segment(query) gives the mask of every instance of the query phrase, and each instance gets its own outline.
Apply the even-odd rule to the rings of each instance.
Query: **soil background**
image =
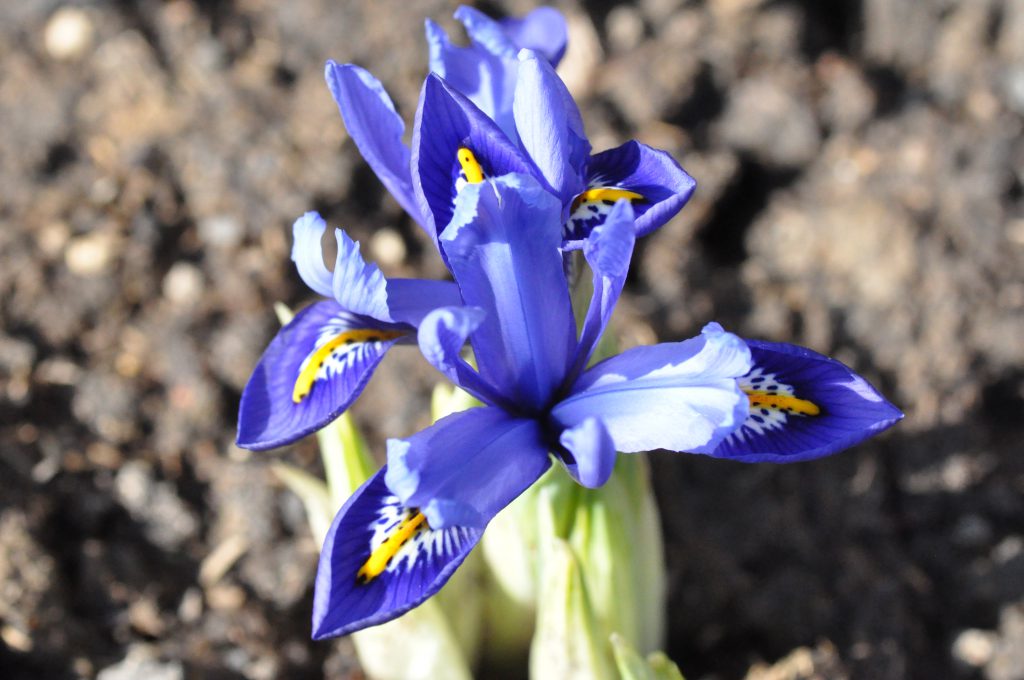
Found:
[[[668,651],[689,678],[1024,679],[1024,3],[1019,0],[912,1],[645,0],[635,3],[557,1],[570,20],[570,51],[560,71],[578,99],[595,150],[634,138],[671,151],[700,183],[694,199],[672,222],[642,241],[616,323],[624,346],[690,337],[712,319],[743,335],[803,344],[850,363],[908,413],[888,434],[833,458],[795,466],[743,465],[684,455],[652,454],[670,571]],[[301,305],[312,299],[289,261],[290,223],[309,208],[348,230],[389,275],[443,276],[444,268],[424,237],[377,182],[348,137],[321,75],[327,58],[366,65],[382,80],[408,121],[427,65],[422,20],[432,17],[458,36],[451,3],[236,0],[59,3],[45,0],[0,3],[0,678],[27,678],[360,678],[350,642],[312,643],[307,635],[316,552],[299,503],[269,473],[275,458],[318,470],[312,441],[270,454],[251,454],[232,446],[240,390],[276,327],[272,302]],[[379,454],[385,439],[423,427],[435,374],[412,352],[393,351],[354,410]],[[524,13],[532,2],[480,4],[494,15]]]

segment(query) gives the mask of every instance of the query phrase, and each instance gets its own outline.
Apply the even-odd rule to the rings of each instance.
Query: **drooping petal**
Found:
[[[602,486],[609,478],[615,465],[616,453],[615,443],[603,422],[595,417],[585,419],[577,425],[562,432],[558,441],[565,450],[562,460],[567,470],[574,479],[584,486],[591,488]]]
[[[325,72],[326,80],[344,121],[347,131],[366,161],[392,195],[413,219],[423,227],[427,224],[415,196],[410,169],[410,152],[403,140],[405,126],[380,82],[365,70],[352,64],[341,65],[328,60]]]
[[[573,371],[578,374],[586,366],[602,333],[610,319],[626,278],[635,241],[633,222],[633,211],[628,201],[619,199],[604,223],[596,227],[584,244],[584,255],[592,271],[593,293],[581,331]]]
[[[420,604],[439,590],[461,564],[482,535],[482,529],[467,527],[433,528],[418,509],[405,506],[388,489],[384,482],[386,468],[378,472],[353,495],[334,519],[321,552],[315,587],[313,610],[313,639],[319,639],[340,636],[393,619]]]
[[[885,399],[865,380],[840,362],[802,347],[789,344],[747,340],[752,356],[752,370],[738,381],[750,404],[749,413],[742,426],[731,434],[711,452],[712,456],[748,462],[792,462],[822,457],[852,446],[896,423],[904,416],[898,409]]]
[[[636,217],[636,234],[642,236],[661,226],[677,213],[689,199],[697,183],[675,161],[669,154],[631,140],[622,146],[599,153],[590,158],[587,173],[587,190],[574,200],[570,219],[566,226],[566,240],[584,239],[596,225],[603,221],[616,200],[627,198],[632,201]]]
[[[326,223],[318,213],[312,211],[306,213],[293,223],[293,243],[291,258],[295,263],[301,278],[310,289],[325,297],[333,297],[333,274],[326,266],[323,258],[322,237],[326,229]]]
[[[384,324],[349,313],[333,301],[322,301],[303,309],[278,333],[262,356],[242,394],[239,412],[237,444],[244,448],[262,450],[290,443],[321,428],[339,416],[355,399],[388,349],[411,330],[391,324]]]
[[[528,175],[508,175],[479,184],[466,186],[458,197],[456,215],[440,240],[466,304],[482,308],[487,316],[471,337],[481,374],[523,409],[542,409],[564,379],[575,343],[575,327],[560,251],[560,203]]]
[[[469,99],[486,115],[514,142],[518,140],[512,110],[512,106],[518,65],[513,47],[507,45],[499,49],[499,53],[494,53],[478,40],[468,47],[455,46],[441,27],[427,19],[426,32],[430,55],[430,70],[445,80],[449,85]]]
[[[405,439],[388,440],[388,460],[387,485],[406,506],[420,508],[431,527],[439,529],[454,526],[484,527],[496,513],[517,497],[548,469],[550,461],[537,421],[513,416],[496,407],[480,407],[449,415],[428,428]]]
[[[429,74],[425,82],[418,107],[413,137],[413,173],[420,203],[429,225],[428,230],[436,239],[452,219],[455,197],[463,186],[508,173],[536,173],[531,163],[493,122],[470,101],[435,74]]]
[[[584,189],[583,174],[590,148],[584,132],[579,110],[564,84],[547,60],[528,50],[524,50],[519,57],[520,63],[513,106],[515,121],[521,144],[533,160],[550,189],[567,205]]]
[[[386,284],[387,305],[391,319],[397,322],[418,326],[425,315],[434,309],[461,305],[463,300],[455,282],[418,279],[387,279]]]
[[[737,385],[737,379],[750,369],[750,352],[741,338],[725,332],[716,324],[708,324],[700,337],[677,343],[664,343],[649,347],[637,347],[597,364],[583,374],[573,387],[570,395],[552,409],[552,416],[564,427],[573,427],[590,417],[600,419],[607,428],[618,451],[633,452],[662,448],[677,451],[701,452],[716,445],[745,419],[748,407],[745,395]]]
[[[510,17],[499,21],[505,32],[518,47],[533,50],[543,55],[553,66],[557,66],[564,55],[567,45],[567,26],[564,16],[553,7],[539,7],[520,18]]]
[[[418,341],[421,352],[427,361],[453,382],[478,399],[492,405],[507,404],[506,399],[461,357],[461,351],[469,335],[478,327],[485,317],[485,311],[476,307],[448,307],[435,310],[425,317],[418,331]]]

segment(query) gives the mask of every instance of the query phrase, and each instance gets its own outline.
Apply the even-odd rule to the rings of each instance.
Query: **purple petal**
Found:
[[[302,310],[278,333],[262,356],[242,394],[240,405],[237,442],[240,447],[257,450],[272,448],[292,442],[321,428],[339,416],[355,399],[388,349],[411,330],[383,324],[350,314],[333,301],[322,301]]]
[[[521,18],[507,18],[499,21],[505,32],[518,47],[533,50],[543,55],[553,66],[557,66],[564,55],[567,44],[567,26],[564,16],[553,7],[538,7]]]
[[[633,452],[662,448],[677,451],[698,451],[707,446],[714,446],[733,430],[747,415],[747,399],[735,380],[749,370],[750,352],[741,339],[724,331],[716,324],[709,324],[699,337],[685,341],[631,349],[596,365],[583,374],[574,386],[570,395],[552,409],[552,416],[564,427],[574,427],[589,418],[600,419],[607,428],[618,451]]]
[[[537,421],[512,416],[497,407],[474,408],[447,416],[428,428],[405,439],[388,440],[388,460],[387,485],[405,505],[420,508],[433,528],[439,529],[452,526],[470,526],[482,529],[494,515],[517,497],[548,469],[550,461]]]
[[[451,220],[454,209],[454,201],[460,186],[466,182],[459,159],[460,149],[467,149],[479,164],[485,177],[493,177],[512,172],[531,173],[536,171],[508,138],[492,121],[471,102],[436,75],[430,74],[425,82],[417,112],[413,138],[413,173],[421,206],[428,219],[428,230],[436,239]]]
[[[587,418],[579,424],[562,432],[558,441],[569,455],[562,458],[566,469],[575,480],[584,486],[594,488],[602,486],[609,478],[613,470],[617,453],[614,442],[604,423],[596,418]]]
[[[417,509],[405,507],[387,488],[384,481],[386,467],[365,483],[349,500],[335,518],[327,535],[320,558],[315,587],[313,610],[313,638],[318,639],[340,636],[393,619],[420,604],[438,591],[461,564],[483,534],[481,528],[453,527],[441,530],[429,526]]]
[[[461,351],[468,337],[483,321],[485,314],[483,310],[475,307],[449,307],[435,310],[425,317],[418,331],[418,341],[421,352],[428,362],[453,382],[483,402],[494,405],[504,404],[505,400],[499,392],[482,378],[461,356]]]
[[[450,226],[440,240],[466,304],[482,308],[488,315],[471,337],[481,374],[523,408],[543,409],[564,379],[575,343],[575,326],[559,248],[561,204],[530,176],[510,175],[463,188],[457,200],[457,210]]]
[[[549,63],[534,52],[524,51],[521,55],[513,109],[521,145],[531,157],[550,188],[567,205],[585,188],[582,175],[590,149],[584,133],[580,113],[566,87]]]
[[[417,223],[426,227],[426,222],[415,197],[410,169],[410,151],[403,141],[405,126],[380,82],[362,68],[351,64],[340,65],[328,60],[325,72],[327,83],[336,102],[350,136],[367,162],[397,201]]]
[[[675,161],[668,153],[654,149],[633,140],[621,146],[592,156],[587,169],[587,192],[577,197],[567,229],[566,240],[584,239],[597,224],[602,223],[614,200],[624,197],[631,198],[636,215],[636,231],[638,236],[642,236],[661,226],[677,213],[689,199],[697,183]],[[601,188],[628,192],[632,196],[623,196],[614,192],[598,192]]]
[[[437,308],[462,305],[462,300],[458,287],[454,282],[417,279],[387,279],[386,284],[387,307],[392,320],[417,327],[425,315]]]
[[[750,402],[749,414],[741,426],[711,452],[712,456],[750,462],[792,462],[822,457],[852,446],[898,422],[904,415],[863,379],[843,364],[808,349],[788,344],[747,340],[753,359],[752,370],[739,381]]]

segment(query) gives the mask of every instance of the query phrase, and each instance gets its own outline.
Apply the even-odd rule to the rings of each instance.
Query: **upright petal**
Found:
[[[391,324],[385,324],[351,314],[332,301],[322,301],[303,309],[278,333],[262,356],[242,394],[239,412],[237,443],[242,447],[257,450],[272,448],[292,442],[321,428],[339,416],[355,399],[388,349],[412,330]]]
[[[388,470],[385,482],[405,506],[419,508],[432,528],[439,529],[455,526],[469,526],[482,529],[500,510],[517,497],[548,469],[550,461],[539,426],[535,420],[515,417],[496,407],[480,407],[449,415],[428,428],[405,439],[388,440]]]
[[[584,255],[592,271],[593,283],[593,293],[581,331],[573,371],[577,374],[585,368],[601,335],[608,324],[626,279],[635,241],[633,211],[628,201],[619,200],[605,222],[596,228],[584,245]]]
[[[392,321],[388,307],[388,299],[386,281],[381,271],[376,265],[365,262],[360,253],[360,245],[349,237],[343,230],[337,229],[335,233],[338,249],[332,283],[333,296],[340,306],[347,311],[369,317],[384,322]]]
[[[574,200],[570,219],[566,226],[566,240],[584,239],[595,226],[603,221],[616,200],[627,198],[632,201],[636,217],[636,234],[642,236],[661,226],[677,213],[688,200],[697,184],[675,161],[669,154],[631,140],[622,146],[599,153],[590,158],[586,177],[587,189]]]
[[[753,362],[751,371],[738,381],[750,404],[749,414],[742,425],[711,451],[712,456],[750,462],[792,462],[822,457],[852,446],[898,422],[904,415],[876,391],[872,386],[842,363],[802,347],[788,344],[748,340]]]
[[[318,639],[340,636],[393,619],[420,604],[438,591],[461,564],[482,535],[482,529],[467,527],[433,528],[419,510],[404,505],[385,485],[386,467],[365,483],[349,500],[334,519],[321,552],[315,587],[313,610],[313,638]]]
[[[419,200],[428,220],[429,230],[437,238],[450,221],[454,210],[455,197],[463,186],[481,181],[486,178],[513,172],[532,173],[536,170],[501,130],[471,102],[438,76],[431,74],[427,78],[422,91],[413,136],[413,172]]]
[[[441,243],[466,304],[482,308],[488,314],[471,338],[482,375],[528,412],[543,409],[565,377],[575,342],[575,327],[560,251],[560,203],[529,176],[510,175],[465,187],[457,200],[457,210],[450,226],[442,236]]]
[[[544,56],[553,66],[557,66],[564,55],[567,45],[567,26],[564,16],[556,9],[549,7],[539,7],[520,18],[510,17],[499,21],[505,32],[518,47],[533,50]]]
[[[363,157],[397,201],[416,222],[425,227],[426,222],[415,196],[410,169],[410,152],[403,140],[405,126],[380,82],[362,68],[351,64],[340,65],[332,61],[327,61],[325,77],[342,116],[347,130]]]
[[[594,488],[602,486],[609,478],[614,467],[617,454],[613,439],[602,421],[591,416],[577,425],[562,432],[559,438],[559,443],[562,448],[561,459],[570,475],[583,486]]]
[[[584,190],[583,174],[590,148],[584,132],[579,110],[564,84],[547,60],[528,50],[524,50],[519,57],[520,63],[513,107],[515,121],[521,144],[537,166],[542,176],[554,193],[568,206],[574,197]]]
[[[715,446],[744,420],[748,409],[746,395],[738,388],[736,379],[750,369],[750,353],[742,339],[723,331],[717,324],[709,324],[699,337],[685,341],[631,349],[596,365],[583,374],[573,387],[570,395],[552,409],[552,417],[563,427],[574,427],[589,418],[599,419],[607,428],[618,451],[633,452],[662,448],[671,450],[700,452]]]
[[[291,258],[296,265],[299,275],[309,288],[325,297],[333,297],[333,274],[326,266],[323,258],[322,237],[326,229],[326,223],[318,213],[310,211],[306,213],[293,223],[293,243]]]

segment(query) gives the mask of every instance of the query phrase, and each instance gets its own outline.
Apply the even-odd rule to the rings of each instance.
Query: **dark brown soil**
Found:
[[[564,1],[573,40],[563,70],[598,150],[634,138],[672,151],[700,183],[695,199],[673,222],[643,241],[617,320],[625,345],[688,337],[712,318],[743,335],[802,343],[856,366],[908,413],[905,421],[883,437],[831,459],[788,467],[748,466],[662,453],[653,455],[670,568],[669,652],[693,678],[1024,679],[1024,46],[1024,5],[1018,0],[917,1],[652,0],[630,3]],[[316,470],[311,441],[274,454],[249,454],[231,445],[240,390],[277,325],[270,304],[310,300],[289,260],[290,222],[310,208],[349,230],[392,275],[442,276],[440,259],[360,160],[322,80],[324,60],[354,61],[372,69],[410,119],[427,62],[421,22],[429,15],[454,30],[449,3],[236,0],[80,2],[71,13],[52,0],[0,2],[0,592],[0,675],[4,678],[361,678],[350,644],[308,640],[315,549],[298,502],[268,472],[276,457]],[[393,352],[355,410],[375,445],[424,425],[433,374],[413,352]],[[511,0],[484,9],[518,14],[533,3]],[[234,553],[220,576],[208,565]]]

